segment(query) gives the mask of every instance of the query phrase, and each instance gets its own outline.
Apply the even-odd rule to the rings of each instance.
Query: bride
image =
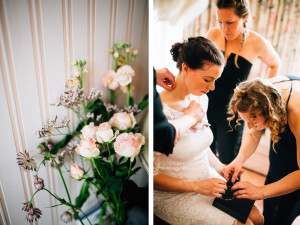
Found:
[[[205,115],[201,122],[191,128],[184,134],[180,138],[174,146],[173,153],[168,156],[154,152],[154,211],[155,215],[172,225],[190,224],[221,225],[242,224],[234,218],[214,207],[212,203],[215,197],[220,198],[227,188],[225,180],[221,172],[224,166],[215,156],[211,151],[209,147],[213,140],[213,135],[210,129]],[[176,88],[172,91],[164,90],[161,94],[161,98],[164,108],[164,112],[171,123],[183,115],[186,108],[193,100],[200,104],[206,113],[208,102],[207,92],[214,89],[214,83],[220,76],[224,66],[224,57],[218,48],[210,41],[203,37],[195,37],[181,43],[176,43],[172,46],[171,53],[175,62],[177,62],[177,67],[180,71],[176,79]],[[254,205],[246,224],[263,224],[263,217]]]

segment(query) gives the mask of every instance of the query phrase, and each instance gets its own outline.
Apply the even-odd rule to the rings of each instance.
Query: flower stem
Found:
[[[84,102],[82,102],[82,104],[84,116],[86,116],[87,112],[87,110],[86,106]],[[87,120],[84,120],[84,125],[87,125]]]
[[[115,94],[114,90],[110,90],[110,102],[113,106],[115,103]]]
[[[119,205],[116,195],[114,191],[112,191],[114,199],[116,203],[116,208],[117,206],[116,211],[116,219],[118,224],[120,224],[119,215]]]
[[[36,171],[36,175],[38,176],[38,172],[40,168],[41,164],[42,166],[43,161],[41,161]]]
[[[131,158],[130,160],[130,166],[128,172],[128,178],[129,178],[131,170],[132,164]]]
[[[85,219],[86,217],[89,223],[89,224],[93,225],[92,224],[87,215],[80,209],[79,209],[81,212],[85,217]]]
[[[109,146],[109,143],[107,143],[107,147],[109,154],[110,159],[110,163],[112,171],[113,173],[113,166],[112,161],[111,154]]]
[[[82,225],[84,225],[80,218],[79,218],[78,214],[74,208],[74,205],[73,207],[72,203],[69,192],[68,193],[68,189],[65,182],[64,178],[60,169],[56,161],[51,155],[50,153],[49,156],[55,164],[58,170],[64,185],[69,201],[71,205],[71,207],[74,213],[79,219]]]
[[[118,66],[118,58],[115,58],[115,64],[114,71],[117,72]]]
[[[60,201],[55,195],[51,193],[52,192],[47,189],[45,189],[47,188],[41,189],[46,191],[57,200]]]
[[[112,207],[104,194],[102,193],[101,192],[101,188],[98,187],[95,183],[91,182],[88,182],[94,185],[97,189],[102,195],[102,196],[104,200],[107,204],[108,206],[112,211],[113,212],[114,211]]]
[[[94,160],[94,158],[91,158],[92,161],[97,171],[99,176],[103,179],[105,178],[101,175],[99,170]]]
[[[129,65],[129,53],[126,53],[126,64]]]
[[[35,192],[32,196],[30,200],[30,202],[31,202],[36,193],[40,191],[41,190],[38,190],[36,191]],[[42,190],[44,189],[40,189]]]
[[[131,84],[128,84],[127,87],[127,106],[131,105],[130,104],[130,88]]]
[[[39,153],[35,154],[29,158],[31,159],[36,156],[39,155],[45,156],[46,155],[42,153]]]

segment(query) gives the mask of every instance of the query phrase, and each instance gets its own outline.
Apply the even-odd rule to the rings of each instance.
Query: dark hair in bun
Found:
[[[243,18],[249,15],[250,11],[249,3],[248,0],[216,0],[216,4],[218,9],[222,9],[233,8],[236,15],[240,17],[241,18]]]
[[[187,41],[179,42],[175,43],[172,47],[170,51],[174,61],[177,62],[177,68],[182,70],[182,63],[185,63],[189,68],[194,69],[202,69],[206,63],[210,63],[222,66],[225,64],[225,60],[223,54],[213,42],[203,37],[199,36],[200,37],[190,37]]]

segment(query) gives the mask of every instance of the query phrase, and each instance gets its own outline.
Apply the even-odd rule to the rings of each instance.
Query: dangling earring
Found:
[[[242,33],[243,36],[241,44],[241,49],[239,50],[241,50],[245,42],[248,35],[247,20],[246,20],[243,25],[243,35]]]
[[[235,59],[234,61],[237,68],[239,68],[237,61],[239,54],[241,51],[248,35],[247,22],[246,20],[243,24],[242,39],[240,48],[238,54],[236,54]]]

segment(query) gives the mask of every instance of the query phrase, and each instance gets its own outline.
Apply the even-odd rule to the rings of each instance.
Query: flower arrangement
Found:
[[[34,171],[34,186],[36,190],[30,200],[23,204],[22,210],[27,212],[26,220],[31,222],[40,218],[42,214],[41,210],[33,206],[32,199],[39,191],[46,191],[60,203],[54,206],[65,205],[70,209],[61,215],[61,220],[66,223],[72,221],[73,218],[83,224],[79,212],[92,224],[81,208],[89,197],[91,189],[96,193],[101,209],[99,224],[101,224],[105,215],[110,213],[117,224],[124,224],[126,219],[125,205],[128,200],[123,193],[127,183],[132,182],[129,178],[141,168],[134,168],[136,161],[135,157],[142,153],[146,138],[138,132],[139,128],[136,121],[135,116],[148,106],[147,94],[137,106],[131,96],[131,83],[135,73],[131,66],[137,55],[137,50],[131,50],[129,42],[115,45],[110,51],[114,61],[114,68],[103,75],[103,84],[110,90],[110,104],[104,103],[101,99],[101,92],[96,89],[91,89],[88,95],[85,95],[83,87],[83,78],[88,72],[85,60],[72,60],[72,65],[76,67],[75,77],[69,79],[62,94],[57,98],[56,106],[71,109],[78,117],[79,123],[75,130],[71,131],[69,124],[70,120],[66,118],[60,120],[56,117],[44,124],[41,129],[36,132],[37,136],[45,140],[38,145],[39,152],[31,157],[27,151],[18,154],[17,160],[19,165],[27,170]],[[39,175],[39,171],[42,166],[51,166],[56,168],[62,180],[67,196],[67,200],[60,197],[45,187],[44,181]],[[71,197],[62,173],[69,173],[72,178],[78,181],[83,181],[81,190],[74,203]],[[116,99],[125,88],[127,96],[125,106],[119,108],[115,103]],[[89,166],[89,170],[85,170],[83,166],[78,165],[74,161],[75,154],[79,155]],[[51,140],[51,136],[62,135],[63,139],[55,145]],[[74,162],[64,171],[62,165],[66,168],[66,156]],[[38,155],[43,157],[38,164],[35,159]]]

